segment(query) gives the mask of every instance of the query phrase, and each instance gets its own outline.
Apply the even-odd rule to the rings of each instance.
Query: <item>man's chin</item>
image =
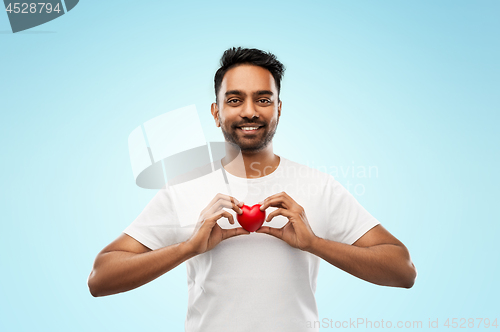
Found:
[[[253,142],[243,142],[246,140],[240,138],[237,133],[232,134],[234,135],[224,135],[226,139],[226,141],[234,146],[239,148],[242,152],[251,153],[258,152],[262,150],[266,147],[267,144],[263,144],[263,139],[265,142],[265,137],[262,137],[260,140],[255,137],[253,138]]]
[[[246,144],[240,142],[232,143],[235,145],[243,152],[257,152],[263,149],[265,147],[261,145],[263,144]]]

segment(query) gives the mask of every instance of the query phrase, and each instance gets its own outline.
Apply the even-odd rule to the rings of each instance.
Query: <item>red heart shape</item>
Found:
[[[237,219],[240,225],[246,230],[250,232],[254,232],[260,228],[264,222],[266,217],[266,212],[260,210],[260,204],[256,204],[251,207],[244,205],[241,208],[243,212],[242,214],[237,214]]]

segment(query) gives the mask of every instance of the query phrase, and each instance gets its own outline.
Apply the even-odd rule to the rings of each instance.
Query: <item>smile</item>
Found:
[[[257,132],[260,128],[263,128],[261,127],[238,127],[236,128],[244,132],[245,133],[253,133]]]

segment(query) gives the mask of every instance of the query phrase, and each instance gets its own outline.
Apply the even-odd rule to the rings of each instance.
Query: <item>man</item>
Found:
[[[273,153],[272,141],[281,115],[280,85],[284,68],[274,55],[255,49],[232,48],[225,52],[215,78],[216,101],[211,109],[216,125],[222,129],[226,142],[226,157],[193,171],[199,175],[188,181],[179,181],[160,190],[139,216],[121,235],[98,254],[88,281],[92,296],[102,296],[128,291],[151,281],[186,261],[189,292],[185,331],[315,331],[306,327],[306,322],[318,321],[315,293],[320,258],[357,277],[378,285],[411,288],[416,277],[416,271],[407,249],[358,203],[354,197],[331,176]],[[267,216],[263,226],[252,234],[239,226],[235,217],[242,214],[243,199],[250,206],[260,203]]]

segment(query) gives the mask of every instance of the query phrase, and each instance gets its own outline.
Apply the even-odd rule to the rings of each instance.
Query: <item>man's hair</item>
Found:
[[[218,96],[223,78],[227,71],[232,68],[241,64],[249,64],[262,67],[268,70],[274,78],[278,93],[278,101],[280,90],[282,77],[284,73],[285,69],[284,65],[279,61],[277,59],[275,55],[269,52],[265,52],[258,49],[252,48],[251,49],[238,47],[239,48],[234,47],[226,50],[220,60],[221,67],[218,69],[215,75],[214,81],[216,100],[218,104]]]

